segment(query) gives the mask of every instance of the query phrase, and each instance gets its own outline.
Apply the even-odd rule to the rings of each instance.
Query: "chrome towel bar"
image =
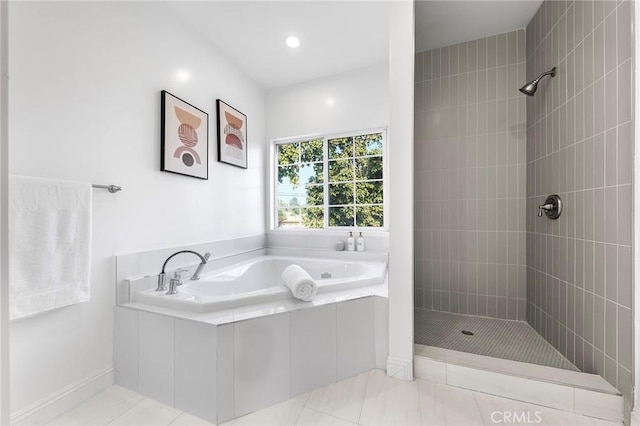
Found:
[[[111,193],[116,193],[122,190],[123,189],[121,186],[111,185],[102,185],[92,184],[92,187],[95,188],[102,189],[106,189]]]

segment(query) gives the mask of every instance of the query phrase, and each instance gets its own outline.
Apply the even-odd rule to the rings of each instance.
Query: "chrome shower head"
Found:
[[[554,77],[556,73],[556,67],[554,67],[549,71],[545,72],[535,79],[519,89],[519,91],[529,96],[533,96],[537,89],[538,84],[543,77],[547,75],[551,75],[551,77]]]

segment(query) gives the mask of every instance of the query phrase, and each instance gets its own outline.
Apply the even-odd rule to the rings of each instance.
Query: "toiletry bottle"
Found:
[[[348,251],[354,251],[355,249],[355,240],[351,231],[349,234],[349,236],[347,242],[347,247]]]
[[[365,252],[365,243],[364,238],[362,234],[362,232],[360,232],[358,238],[357,236],[356,245],[357,251],[363,252],[364,250]]]

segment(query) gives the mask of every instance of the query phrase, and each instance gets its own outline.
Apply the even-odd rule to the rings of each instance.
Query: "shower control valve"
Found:
[[[544,204],[538,206],[538,217],[542,217],[543,211],[549,219],[558,219],[562,213],[563,206],[561,198],[558,195],[554,194],[547,197]]]

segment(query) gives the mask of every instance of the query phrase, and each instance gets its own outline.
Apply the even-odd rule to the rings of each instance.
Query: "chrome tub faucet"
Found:
[[[167,291],[166,282],[166,275],[165,270],[166,266],[170,259],[174,257],[179,254],[186,253],[194,254],[199,257],[201,261],[191,278],[191,280],[196,280],[200,279],[200,275],[204,267],[205,267],[210,256],[210,253],[205,253],[204,256],[194,251],[188,250],[181,250],[170,255],[165,261],[162,267],[161,272],[158,277],[158,285],[156,291]]]

